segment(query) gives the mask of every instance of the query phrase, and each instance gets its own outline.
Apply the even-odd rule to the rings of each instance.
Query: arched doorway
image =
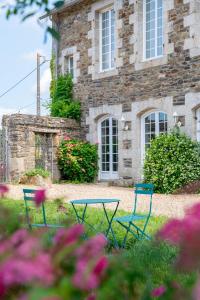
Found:
[[[99,155],[100,159],[99,166],[100,171],[99,172],[99,176],[101,180],[113,180],[118,178],[118,123],[117,119],[116,119],[111,116],[107,116],[99,121]]]

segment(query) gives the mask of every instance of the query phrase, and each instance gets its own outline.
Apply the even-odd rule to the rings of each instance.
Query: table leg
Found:
[[[85,205],[82,216],[79,215],[77,210],[74,204],[72,203],[73,208],[75,212],[77,220],[79,224],[83,224],[85,220],[85,217],[87,208],[87,204]]]
[[[112,216],[110,220],[109,219],[106,209],[105,205],[103,202],[103,207],[104,213],[106,217],[108,224],[108,228],[105,234],[106,237],[108,237],[109,231],[111,231],[113,239],[114,239],[114,244],[115,248],[119,248],[119,246],[113,230],[112,227],[112,222],[115,215],[117,211],[119,204],[119,202],[118,202]]]

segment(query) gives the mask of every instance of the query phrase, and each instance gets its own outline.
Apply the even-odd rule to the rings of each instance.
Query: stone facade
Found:
[[[3,150],[6,154],[5,159],[6,169],[6,181],[10,182],[17,181],[24,173],[37,167],[37,162],[41,163],[41,167],[42,167],[50,171],[53,179],[58,179],[59,177],[56,154],[59,141],[65,136],[72,138],[81,138],[81,132],[80,127],[74,120],[48,117],[40,117],[31,115],[17,114],[7,115],[3,116],[2,125],[2,130],[4,133],[4,137],[6,142]]]
[[[58,64],[64,50],[75,46],[78,54],[77,66],[79,75],[76,81],[74,90],[76,98],[81,100],[83,113],[82,124],[87,138],[91,143],[99,142],[98,133],[98,125],[100,120],[107,116],[112,116],[118,120],[119,126],[118,130],[119,146],[119,179],[131,178],[135,181],[140,180],[142,175],[142,158],[143,154],[142,135],[142,124],[145,114],[156,111],[162,111],[168,115],[168,128],[172,128],[174,124],[173,116],[175,112],[181,121],[181,129],[196,139],[197,135],[197,112],[200,106],[200,27],[199,23],[200,11],[200,3],[196,0],[163,0],[163,31],[164,41],[162,57],[145,61],[142,56],[144,44],[143,39],[143,12],[144,0],[101,0],[97,1],[91,0],[82,0],[69,4],[67,8],[53,13],[52,19],[61,36],[59,42],[54,41],[54,49],[58,61],[57,68],[58,74],[62,72],[63,65]],[[98,68],[98,26],[96,16],[100,8],[104,8],[112,3],[116,11],[116,53],[115,70],[101,73]]]

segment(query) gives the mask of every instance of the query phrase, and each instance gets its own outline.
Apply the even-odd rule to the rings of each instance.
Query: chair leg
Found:
[[[125,248],[126,243],[128,235],[128,234],[130,231],[131,222],[130,224],[129,222],[129,226],[127,228],[125,236],[122,244],[122,248]]]

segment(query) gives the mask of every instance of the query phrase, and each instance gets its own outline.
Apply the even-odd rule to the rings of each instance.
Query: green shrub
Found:
[[[73,80],[71,74],[68,74],[60,75],[56,80],[54,72],[55,66],[55,59],[56,58],[52,57],[51,64],[51,71],[52,79],[50,87],[50,94],[51,100],[48,105],[47,105],[50,110],[50,112],[52,117],[58,117],[71,118],[80,121],[81,115],[81,106],[80,102],[74,99],[73,96]]]
[[[51,116],[56,117],[71,118],[76,120],[79,121],[81,116],[81,111],[80,109],[81,107],[79,102],[75,102],[67,103],[63,100],[59,100],[51,103]]]
[[[50,175],[50,172],[41,168],[37,168],[26,172],[25,175],[28,176],[33,177],[31,176],[36,176],[38,175],[43,177],[44,178],[50,177],[51,173]]]
[[[86,142],[75,140],[65,140],[60,143],[58,154],[58,162],[61,172],[63,179],[72,181],[85,182],[93,182],[97,176],[98,170],[98,154],[96,145],[92,145]]]
[[[161,135],[151,142],[151,146],[148,150],[146,156],[144,166],[144,176],[146,182],[150,182],[154,184],[156,192],[165,193],[169,193],[173,192],[184,185],[195,180],[200,179],[200,160],[199,143],[193,141],[188,137],[186,135],[175,132],[173,132],[167,135]]]

